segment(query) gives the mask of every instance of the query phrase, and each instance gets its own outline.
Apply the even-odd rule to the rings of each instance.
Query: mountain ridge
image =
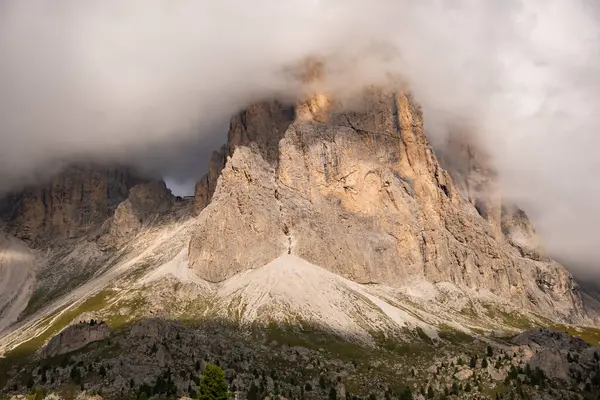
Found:
[[[55,335],[86,335],[80,349],[64,349],[68,357],[86,357],[114,340],[124,347],[155,345],[158,367],[138,353],[124,353],[144,362],[139,371],[165,371],[183,351],[170,333],[176,331],[186,340],[199,334],[182,326],[190,323],[200,331],[215,329],[249,341],[241,347],[266,346],[251,342],[252,335],[293,335],[314,331],[331,341],[366,347],[375,352],[414,345],[463,352],[462,341],[484,348],[487,343],[509,349],[507,336],[538,326],[562,327],[596,340],[600,303],[579,288],[569,271],[546,255],[526,214],[515,205],[504,201],[495,184],[496,177],[474,145],[461,137],[449,153],[438,155],[423,132],[423,114],[413,98],[404,91],[370,87],[347,103],[329,93],[316,93],[291,105],[276,101],[255,103],[232,118],[227,143],[212,155],[207,174],[197,182],[194,200],[175,198],[162,181],[86,169],[71,179],[63,174],[50,186],[58,201],[45,202],[46,189],[29,188],[2,203],[10,207],[4,240],[0,242],[0,274],[15,285],[0,295],[0,350],[6,357],[14,385],[21,363],[44,363],[44,350]],[[84,324],[73,330],[67,327],[90,318],[107,322],[109,334],[90,334]],[[129,386],[122,380],[93,382],[94,389],[106,385],[117,393]],[[76,204],[95,204],[94,218],[82,218]],[[518,365],[524,367],[534,350],[521,343]],[[218,338],[209,338],[200,336],[225,352]],[[178,391],[184,392],[190,383],[181,378]],[[443,392],[443,381],[434,390]],[[319,359],[319,349],[310,357]],[[53,347],[52,355],[63,351]],[[37,384],[49,386],[36,377]]]

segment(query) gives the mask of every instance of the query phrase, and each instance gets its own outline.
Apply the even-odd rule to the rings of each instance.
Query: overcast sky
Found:
[[[84,155],[104,159],[138,162],[162,171],[175,188],[190,186],[204,169],[211,151],[225,141],[227,119],[232,113],[252,101],[277,94],[293,94],[297,88],[282,71],[307,55],[316,54],[332,58],[340,81],[356,87],[378,80],[388,72],[403,74],[424,109],[428,133],[434,140],[444,135],[446,125],[467,121],[487,146],[502,177],[504,193],[524,205],[552,251],[577,266],[579,272],[597,272],[600,267],[600,217],[599,140],[600,116],[600,13],[597,1],[585,0],[181,0],[0,0],[0,185],[3,190],[32,180],[56,161]]]

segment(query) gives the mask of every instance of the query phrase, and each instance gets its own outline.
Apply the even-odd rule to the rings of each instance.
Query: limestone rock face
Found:
[[[175,198],[172,193],[167,187],[164,181],[152,181],[136,185],[131,189],[127,200],[131,205],[141,222],[147,221],[151,217],[157,214],[162,213],[170,209],[173,205]]]
[[[465,131],[458,130],[450,133],[448,138],[444,145],[439,147],[440,161],[441,165],[449,171],[457,188],[470,203],[474,206],[477,211],[491,226],[497,238],[501,238],[502,199],[497,180],[497,173],[491,165],[489,155],[485,150],[476,140],[474,136]]]
[[[482,214],[461,192],[448,173],[442,168],[423,131],[423,115],[409,95],[370,88],[351,110],[343,107],[326,95],[298,104],[293,122],[289,109],[276,103],[255,105],[233,119],[229,136],[227,162],[217,182],[212,200],[198,217],[198,227],[190,242],[189,266],[199,277],[214,282],[222,281],[241,271],[262,266],[282,254],[293,254],[357,282],[374,282],[401,287],[410,277],[423,276],[433,283],[450,282],[461,288],[477,290],[485,289],[520,306],[548,315],[574,320],[582,318],[581,298],[570,274],[560,264],[529,259],[507,242],[503,234],[501,213]],[[505,228],[515,224],[506,219]]]
[[[217,181],[225,165],[227,157],[232,155],[235,148],[241,146],[247,146],[254,142],[263,159],[272,164],[277,162],[279,152],[278,143],[288,126],[294,121],[294,108],[277,102],[263,102],[252,105],[231,119],[228,137],[228,143],[219,150],[213,153],[210,160],[208,173],[197,183],[195,190],[195,209],[197,213],[203,210],[210,202],[217,186]]]
[[[530,367],[533,369],[539,369],[543,372],[545,376],[551,379],[557,379],[567,382],[569,379],[569,364],[567,358],[556,349],[546,349],[535,354],[529,362]]]
[[[75,325],[71,325],[52,338],[42,350],[40,354],[42,358],[49,358],[77,350],[87,346],[88,344],[108,338],[110,334],[108,325],[104,323],[99,323],[91,324],[87,322],[83,322]]]
[[[497,173],[491,164],[491,159],[483,147],[477,143],[474,137],[462,131],[452,132],[443,146],[439,146],[440,160],[442,166],[448,169],[456,186],[461,193],[476,209],[479,214],[489,222],[497,239],[506,240],[521,253],[521,256],[540,261],[550,261],[546,254],[540,239],[537,235],[526,213],[514,204],[503,199],[499,187]]]
[[[228,154],[232,155],[236,147],[249,145],[255,143],[263,159],[274,166],[279,158],[279,142],[285,133],[289,125],[293,122],[295,113],[294,107],[284,105],[278,102],[264,102],[250,106],[232,119],[228,135]]]
[[[18,201],[18,195],[14,193],[10,193],[0,197],[0,222],[4,222],[10,219],[12,215],[14,207]]]
[[[69,167],[53,178],[51,182],[44,186],[37,186],[24,189],[18,196],[18,200],[15,205],[8,226],[9,231],[19,238],[31,243],[43,242],[49,239],[66,239],[80,237],[99,227],[106,219],[112,215],[118,204],[127,198],[129,189],[141,181],[130,171],[123,168],[104,168],[87,165],[82,165]]]
[[[36,254],[21,241],[4,233],[0,233],[0,333],[17,320],[19,315],[26,307],[34,286],[35,280],[35,276]]]
[[[216,151],[212,153],[209,165],[209,170],[196,185],[195,189],[194,206],[197,213],[201,212],[210,202],[215,190],[218,178],[225,165],[227,148],[224,146],[220,151]]]
[[[175,197],[171,192],[163,181],[151,181],[134,186],[129,192],[128,198],[117,206],[113,216],[105,223],[105,229],[106,233],[99,240],[99,244],[101,248],[108,248],[123,244],[132,238],[144,225],[161,214],[169,210],[174,205]]]
[[[525,257],[540,261],[549,261],[549,257],[546,254],[540,239],[537,235],[528,217],[525,212],[514,205],[503,205],[502,209],[501,224],[502,232],[504,236],[512,246],[519,250],[520,254]]]
[[[275,196],[276,187],[273,168],[263,159],[257,145],[249,147],[240,147],[222,172],[220,181],[227,181],[227,189],[216,191],[210,204],[200,215],[198,227],[190,243],[190,251],[194,253],[191,265],[202,278],[214,282],[220,281],[247,269],[263,266],[286,251],[287,239],[283,231],[278,201]]]

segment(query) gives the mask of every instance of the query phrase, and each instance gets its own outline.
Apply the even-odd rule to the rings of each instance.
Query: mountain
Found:
[[[566,269],[527,244],[534,239],[534,232],[524,212],[513,205],[481,198],[469,201],[438,161],[423,132],[422,115],[410,96],[374,89],[366,92],[354,110],[345,110],[332,99],[317,96],[296,106],[296,118],[288,108],[275,103],[258,104],[244,111],[232,121],[228,143],[229,157],[216,183],[205,186],[215,188],[211,201],[201,213],[189,247],[190,266],[199,277],[211,282],[220,282],[248,269],[258,268],[282,254],[292,254],[356,282],[383,284],[398,288],[412,278],[420,277],[435,285],[444,283],[459,291],[480,292],[483,298],[493,296],[550,318],[582,323],[590,319],[583,308],[577,285]],[[475,174],[467,171],[468,180]],[[208,178],[216,176],[213,169]]]
[[[593,392],[600,384],[596,381],[594,347],[575,341],[557,353],[550,343],[555,331],[512,335],[540,326],[567,331],[595,344],[600,342],[598,296],[584,293],[564,266],[550,259],[525,212],[503,199],[484,151],[466,134],[452,136],[448,145],[434,151],[423,130],[423,112],[404,87],[371,87],[351,96],[310,89],[298,102],[265,101],[249,106],[232,118],[226,144],[211,156],[207,174],[198,181],[193,201],[174,197],[163,182],[141,176],[129,168],[71,165],[47,184],[14,193],[0,202],[6,230],[0,245],[0,329],[4,391],[13,394],[32,388],[62,390],[73,384],[111,399],[156,393],[193,393],[202,364],[219,361],[234,392],[243,398],[251,393],[299,398],[362,396],[400,397],[409,390],[451,396],[454,391],[467,398],[494,398],[519,390],[529,395],[539,392],[547,398]],[[565,373],[552,375],[552,365],[559,363]],[[546,387],[538,388],[542,374]]]
[[[27,188],[17,195],[12,195],[12,209],[8,223],[8,231],[26,242],[35,243],[51,239],[55,242],[59,239],[70,239],[84,236],[103,223],[105,219],[113,213],[118,205],[127,198],[129,189],[142,181],[126,168],[105,168],[89,165],[71,165],[56,176],[46,185]]]

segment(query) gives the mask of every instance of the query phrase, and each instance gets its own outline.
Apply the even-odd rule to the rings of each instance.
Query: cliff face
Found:
[[[129,189],[141,181],[131,171],[121,168],[105,168],[87,165],[85,166],[70,166],[54,177],[50,183],[46,185],[27,188],[17,195],[18,199],[13,208],[8,226],[8,230],[19,238],[34,244],[42,242],[48,239],[67,239],[80,237],[99,227],[107,218],[113,214],[118,204],[127,198]]]
[[[491,226],[497,239],[501,241],[506,241],[518,251],[524,257],[540,261],[550,261],[543,247],[541,240],[537,235],[526,213],[516,205],[502,198],[498,180],[497,173],[491,165],[491,158],[471,135],[460,132],[451,134],[445,144],[439,150],[441,163],[450,173],[457,188],[463,196]]]
[[[40,352],[41,358],[49,358],[78,350],[92,343],[106,339],[110,336],[108,325],[104,323],[86,322],[83,322],[69,326],[52,338]]]
[[[496,237],[500,239],[502,235],[501,223],[502,215],[502,198],[497,179],[497,174],[490,164],[490,157],[476,141],[474,137],[462,131],[450,133],[447,141],[438,151],[440,164],[451,174],[455,186],[467,201],[472,204],[480,215],[490,224]]]
[[[204,209],[210,202],[215,191],[218,178],[225,165],[227,157],[232,155],[236,147],[243,146],[248,146],[253,143],[261,153],[262,158],[267,162],[273,165],[277,163],[279,155],[279,142],[288,127],[294,120],[294,107],[284,105],[278,102],[262,102],[251,106],[241,112],[231,120],[228,136],[228,143],[218,151],[213,153],[210,160],[208,173],[197,183],[195,190],[195,208],[198,213]]]
[[[103,235],[98,240],[99,246],[104,249],[115,248],[126,243],[147,224],[169,210],[174,205],[175,197],[166,186],[165,182],[161,181],[152,181],[139,184],[130,189],[128,198],[117,206],[113,216],[104,223]]]
[[[276,104],[257,104],[233,119],[228,142],[228,158],[218,178],[209,183],[215,188],[212,200],[198,216],[198,227],[190,242],[189,265],[203,279],[219,282],[245,270],[260,267],[283,254],[293,254],[357,282],[376,282],[399,287],[418,275],[434,283],[449,282],[465,290],[488,291],[527,309],[577,320],[582,314],[580,296],[571,276],[562,266],[542,257],[531,257],[516,245],[514,231],[529,232],[530,226],[524,214],[503,205],[497,197],[468,199],[440,164],[423,132],[423,118],[419,109],[408,95],[370,88],[351,110],[341,107],[331,96],[319,95],[296,105],[294,114],[286,107]]]

